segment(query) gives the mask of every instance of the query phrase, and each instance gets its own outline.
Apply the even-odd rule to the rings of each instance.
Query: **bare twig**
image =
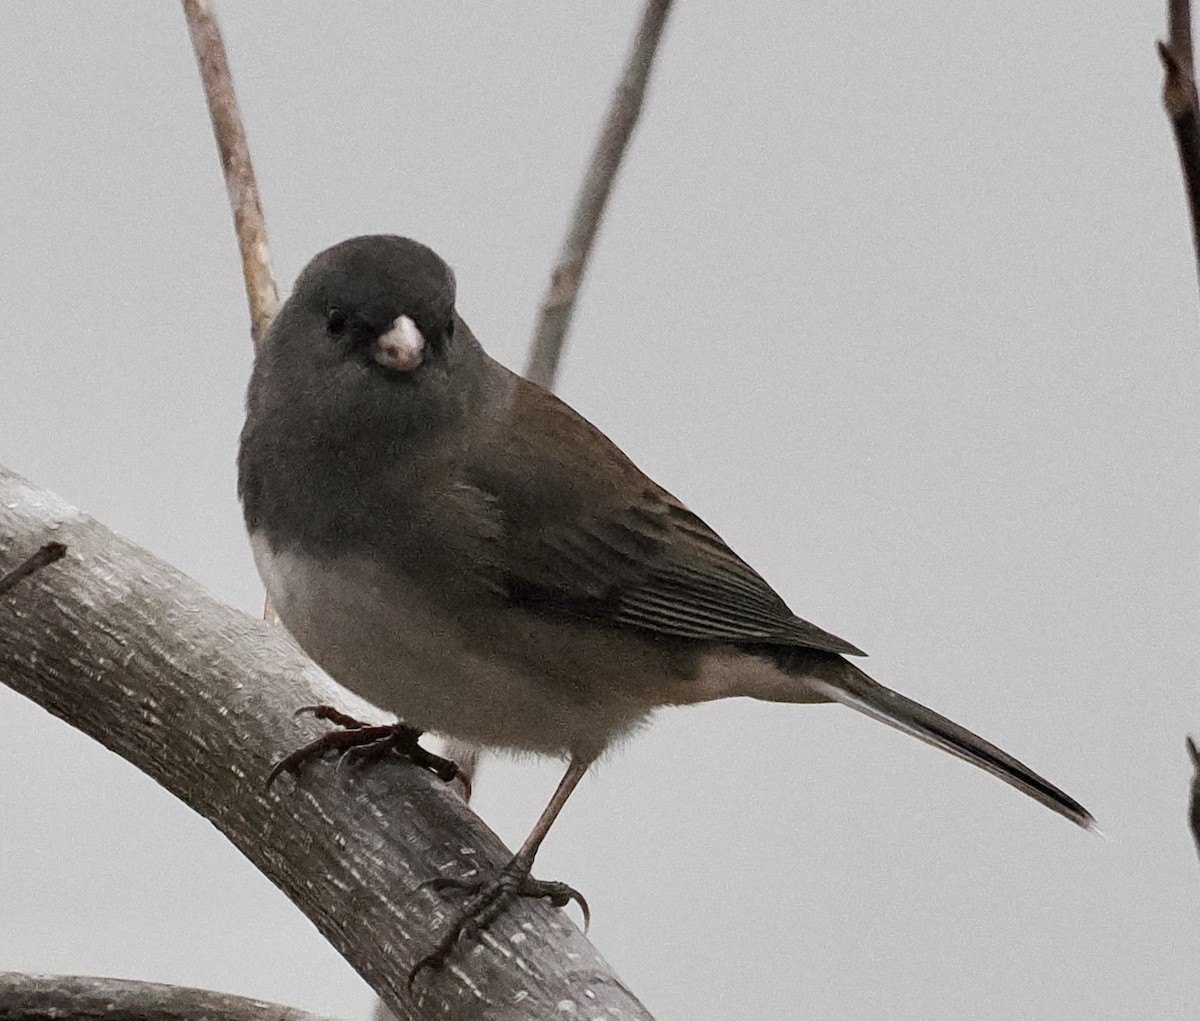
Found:
[[[1197,93],[1191,20],[1190,0],[1168,0],[1168,39],[1157,43],[1158,52],[1164,68],[1163,104],[1171,121],[1184,179],[1192,228],[1198,275],[1200,275],[1200,100]],[[1187,745],[1195,773],[1192,782],[1189,819],[1192,834],[1200,853],[1200,750],[1189,735]]]
[[[0,577],[0,595],[5,594],[20,581],[63,557],[67,551],[67,547],[61,543],[51,542],[45,544],[14,569]]]
[[[642,109],[646,85],[672,0],[647,0],[638,32],[579,193],[570,225],[542,305],[525,374],[530,380],[548,388],[552,388],[581,282],[614,180]]]
[[[21,591],[21,614],[0,613],[0,681],[108,746],[209,820],[300,907],[339,952],[374,987],[397,1017],[517,1021],[531,1017],[600,1016],[646,1021],[649,1016],[561,911],[525,901],[504,912],[475,944],[458,948],[444,968],[419,977],[415,1003],[407,989],[409,973],[462,905],[453,893],[438,894],[422,885],[435,878],[460,877],[500,868],[511,857],[500,842],[440,780],[396,757],[356,771],[317,761],[305,769],[299,783],[281,782],[268,792],[263,783],[272,765],[316,732],[292,716],[304,704],[334,704],[367,721],[380,719],[372,709],[333,684],[280,629],[216,603],[195,582],[19,476],[0,467],[0,575],[27,559],[27,552],[52,531],[68,546],[72,570],[37,572]],[[397,662],[400,675],[414,666]]]
[[[1200,854],[1200,749],[1190,735],[1186,740],[1191,762],[1195,771],[1192,780],[1191,787],[1189,821],[1194,840]]]
[[[316,1015],[274,1004],[210,991],[152,983],[79,976],[39,976],[16,973],[0,973],[0,1017],[8,1021],[151,1021],[329,1021]]]
[[[259,194],[222,37],[208,0],[181,0],[199,69],[221,161],[241,254],[246,291],[251,315],[251,334],[256,350],[261,346],[267,328],[279,305],[278,291],[271,268],[269,242]]]
[[[1168,40],[1156,43],[1164,68],[1163,103],[1171,122],[1180,159],[1188,201],[1198,272],[1200,274],[1200,102],[1197,97],[1189,0],[1168,0]]]

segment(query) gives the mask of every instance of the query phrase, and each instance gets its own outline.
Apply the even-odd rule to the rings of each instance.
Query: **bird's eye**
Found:
[[[327,332],[332,336],[340,336],[345,333],[348,326],[349,318],[347,314],[340,308],[334,307],[328,310],[326,314],[327,324]]]

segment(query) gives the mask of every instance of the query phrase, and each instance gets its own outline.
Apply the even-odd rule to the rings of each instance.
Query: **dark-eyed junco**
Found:
[[[962,727],[876,682],[845,658],[860,650],[794,615],[778,594],[693,512],[647,477],[602,433],[557,398],[490,359],[455,309],[455,276],[437,253],[398,236],[366,236],[339,243],[310,261],[274,321],[254,367],[239,458],[239,487],[257,566],[281,620],[305,650],[339,682],[402,719],[410,738],[427,729],[490,746],[558,755],[570,763],[555,796],[511,864],[474,906],[489,918],[516,892],[562,900],[567,888],[530,879],[530,867],[542,838],[590,762],[657,708],[739,695],[787,703],[840,702],[981,767],[1084,828],[1094,821],[1081,805],[1000,749]]]

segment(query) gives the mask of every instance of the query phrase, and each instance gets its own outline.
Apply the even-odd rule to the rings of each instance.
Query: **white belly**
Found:
[[[257,567],[280,618],[303,649],[339,683],[410,725],[491,746],[586,757],[597,755],[614,737],[636,725],[656,704],[644,684],[615,690],[598,677],[599,684],[573,683],[511,655],[514,642],[522,642],[523,634],[498,634],[480,642],[479,628],[464,634],[466,625],[404,583],[364,561],[319,561],[300,554],[271,552],[261,534],[250,537]],[[546,662],[561,662],[553,648],[556,635],[539,630],[530,641],[549,637]]]

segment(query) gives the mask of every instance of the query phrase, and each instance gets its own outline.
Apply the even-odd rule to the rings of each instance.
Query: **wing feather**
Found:
[[[504,587],[510,598],[538,608],[675,637],[736,643],[793,645],[861,656],[857,647],[797,617],[778,594],[702,520],[637,469],[611,441],[563,403],[516,379],[505,403],[502,427],[492,429],[473,460],[471,483],[484,489],[501,513],[500,552]]]

